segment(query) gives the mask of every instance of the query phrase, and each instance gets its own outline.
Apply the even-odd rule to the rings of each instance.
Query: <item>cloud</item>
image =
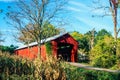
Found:
[[[78,13],[88,13],[91,9],[86,5],[80,2],[72,1],[70,1],[68,6],[67,9],[67,10]]]
[[[84,23],[90,27],[93,28],[95,27],[97,31],[98,30],[103,29],[103,28],[111,31],[111,26],[102,22],[98,21],[100,22],[96,21],[93,21],[95,20],[85,18],[77,17],[76,18],[76,19]]]
[[[101,16],[105,14],[105,10],[103,9],[101,9],[93,10],[93,7],[89,7],[88,4],[85,3],[81,1],[82,2],[78,1],[75,1],[71,0],[69,3],[68,10],[72,10],[70,11],[74,12],[72,16],[73,18],[82,23],[87,27],[85,28],[89,28],[90,29],[95,27],[97,31],[98,30],[103,29],[103,28],[108,30],[111,31],[112,31],[112,29],[113,27],[111,26],[112,24],[111,25],[112,21],[111,23],[107,21],[111,21],[111,18],[106,17],[106,19],[100,18],[96,19],[98,18],[92,18],[92,15],[99,16]],[[107,14],[111,14],[109,12],[109,10]]]
[[[106,14],[107,11],[107,14],[110,14],[109,10],[106,9],[106,11],[104,8],[98,9],[94,9],[93,7],[89,7],[87,4],[76,1],[70,1],[69,4],[73,6],[68,6],[68,10],[75,11],[76,12],[80,12],[89,13],[89,12],[94,15],[102,15]]]
[[[67,10],[69,10],[77,12],[83,12],[83,11],[79,9],[74,7],[69,6],[68,5]]]
[[[91,10],[88,6],[82,3],[75,1],[71,1],[68,3],[75,6],[79,9],[86,10]]]

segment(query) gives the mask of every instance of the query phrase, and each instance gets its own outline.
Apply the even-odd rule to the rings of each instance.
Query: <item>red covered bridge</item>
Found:
[[[65,33],[63,34],[57,35],[46,39],[44,40],[45,41],[41,40],[41,45],[42,43],[41,48],[41,58],[45,58],[46,56],[47,50],[46,52],[46,47],[44,43],[49,42],[51,43],[52,55],[58,57],[59,57],[60,54],[64,60],[67,61],[76,62],[77,60],[77,56],[78,42],[71,36],[67,33]],[[27,45],[25,45],[20,47],[15,50],[15,54],[20,56],[23,57],[27,58],[32,59],[36,58],[38,53],[38,49],[37,42],[32,42],[34,43],[29,44],[29,48],[30,46],[29,50]]]

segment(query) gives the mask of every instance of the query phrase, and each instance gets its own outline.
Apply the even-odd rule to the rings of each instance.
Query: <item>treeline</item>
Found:
[[[7,46],[0,45],[0,51],[3,52],[7,52],[11,54],[13,54],[15,49],[18,47],[13,45]]]
[[[99,30],[101,31],[96,32],[94,28],[93,30],[89,31],[84,34],[82,34],[78,32],[75,32],[77,31],[71,33],[71,34],[79,43],[78,57],[78,61],[81,62],[86,62],[92,64],[94,66],[100,67],[109,68],[119,69],[120,67],[120,66],[118,66],[120,63],[120,39],[119,37],[116,41],[114,38],[111,33],[104,29]]]

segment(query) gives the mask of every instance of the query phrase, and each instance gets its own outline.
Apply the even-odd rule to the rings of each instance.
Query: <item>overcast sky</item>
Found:
[[[113,35],[113,25],[112,18],[111,16],[99,17],[98,16],[103,14],[105,13],[103,9],[95,9],[96,6],[100,4],[95,4],[91,1],[95,1],[93,0],[69,0],[69,2],[66,8],[66,10],[68,10],[70,14],[68,15],[69,17],[70,25],[63,26],[66,30],[67,32],[76,31],[81,32],[79,33],[84,33],[95,28],[96,31],[97,29],[97,31],[104,28],[105,29],[108,31],[110,31]],[[7,45],[12,45],[10,44],[19,45],[17,42],[15,42],[13,37],[12,34],[15,34],[16,31],[11,27],[7,24],[6,23],[4,19],[3,21],[4,13],[6,12],[4,12],[0,14],[0,29],[4,35],[5,42],[2,44]],[[13,6],[17,0],[0,0],[0,9],[4,9],[6,11],[7,6],[8,6],[12,5]],[[107,5],[105,6],[109,5],[108,2],[108,0],[101,0],[104,1],[100,3],[103,5]],[[94,16],[96,17],[93,17]]]

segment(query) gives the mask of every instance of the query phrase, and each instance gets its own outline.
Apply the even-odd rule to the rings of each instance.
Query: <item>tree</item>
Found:
[[[89,41],[87,37],[87,36],[84,35],[78,32],[75,31],[71,33],[71,37],[72,36],[77,40],[79,44],[78,49],[79,47],[80,52],[84,53],[88,53],[89,51],[89,42],[88,44]]]
[[[114,48],[116,51],[115,53],[118,54],[120,53],[116,53],[119,52],[117,50],[118,48],[118,44],[119,44],[117,40],[118,39],[118,35],[120,31],[120,28],[118,28],[118,11],[119,13],[118,9],[120,8],[120,0],[108,0],[109,6],[105,6],[107,5],[103,6],[102,5],[98,8],[104,8],[102,9],[106,10],[106,8],[111,11],[108,12],[108,11],[104,14],[102,15],[107,16],[105,15],[110,16],[108,15],[112,16],[113,20],[114,28],[114,39],[115,45],[114,43]],[[111,14],[108,13],[111,12]],[[100,1],[102,0],[98,0]]]
[[[63,14],[63,7],[66,3],[66,0],[31,0],[27,1],[19,0],[16,6],[17,6],[16,10],[14,9],[13,11],[10,7],[10,11],[7,14],[8,18],[12,21],[13,24],[14,22],[14,27],[20,32],[22,32],[23,29],[28,32],[29,32],[29,34],[33,36],[35,40],[38,44],[38,57],[40,57],[41,48],[40,50],[42,35],[43,35],[42,31],[43,33],[43,28],[45,24],[45,22],[60,22],[62,18],[61,18],[62,16],[60,15],[62,11]],[[27,24],[31,24],[30,26],[31,28],[25,27]],[[31,29],[32,27],[33,31],[31,31]]]
[[[117,39],[117,43],[116,54],[119,61],[120,58],[120,38]]]
[[[77,56],[78,62],[88,62],[89,58],[88,60],[88,54],[90,50],[89,47],[89,39],[88,39],[86,35],[85,37],[85,35],[75,31],[71,33],[71,35],[76,41],[77,39],[78,44],[79,42],[78,47],[78,51]]]
[[[94,0],[95,4],[99,4],[98,6],[99,7],[94,8],[97,9],[101,9],[106,10],[104,14],[103,13],[102,17],[107,16],[112,16],[113,21],[114,25],[114,39],[116,42],[119,32],[120,32],[120,28],[118,28],[118,9],[120,6],[120,0],[108,0],[109,5],[104,5],[98,3],[101,3],[99,2],[103,0],[101,0]],[[110,11],[111,13],[112,14],[109,13]]]
[[[51,24],[47,22],[44,24],[43,30],[41,31],[43,31],[41,37],[41,39],[45,39],[53,36],[61,33],[64,33],[66,31],[62,28],[58,28]]]
[[[85,33],[85,36],[88,38],[89,42],[89,50],[92,49],[93,49],[95,41],[95,37],[97,32],[96,33],[95,28],[92,29],[92,30]]]
[[[14,50],[18,47],[13,45],[7,46],[5,46],[1,45],[0,47],[0,51],[5,52],[9,52],[10,54],[14,54]]]
[[[57,28],[55,27],[51,24],[46,22],[46,24],[44,26],[42,32],[43,30],[41,37],[41,39],[45,39],[58,34],[63,33],[61,32],[65,30],[61,28]],[[30,34],[27,30],[23,29],[22,30],[20,34],[19,32],[18,36],[16,35],[15,34],[16,39],[20,40],[18,41],[25,43],[23,44],[28,44],[32,42],[35,42],[35,40],[34,36]],[[30,24],[29,24],[25,27],[29,28],[30,31],[33,32],[34,32],[34,28],[33,30],[30,26],[32,25]],[[30,30],[30,29],[31,29],[32,30]]]
[[[101,29],[101,30],[97,32],[96,39],[96,40],[100,40],[104,39],[104,36],[112,36],[110,32],[106,31],[105,29]]]
[[[14,35],[14,37],[19,41],[25,44],[28,44],[32,42],[34,42],[34,39],[32,35],[29,34],[29,32],[24,31],[23,29],[22,33],[19,33],[19,35],[18,36]],[[18,37],[19,36],[19,37]]]
[[[116,61],[115,51],[114,46],[114,42],[112,41],[114,41],[113,37],[107,36],[108,35],[104,36],[105,37],[101,40],[98,40],[98,42],[95,46],[90,52],[90,56],[91,64],[95,66],[100,67],[109,68],[115,65]]]
[[[119,3],[120,5],[120,0],[109,0],[110,8],[110,10],[112,14],[114,26],[114,37],[116,42],[117,38],[117,37],[120,30],[120,27],[118,30],[117,27],[117,15],[118,11],[117,13],[118,7]]]

